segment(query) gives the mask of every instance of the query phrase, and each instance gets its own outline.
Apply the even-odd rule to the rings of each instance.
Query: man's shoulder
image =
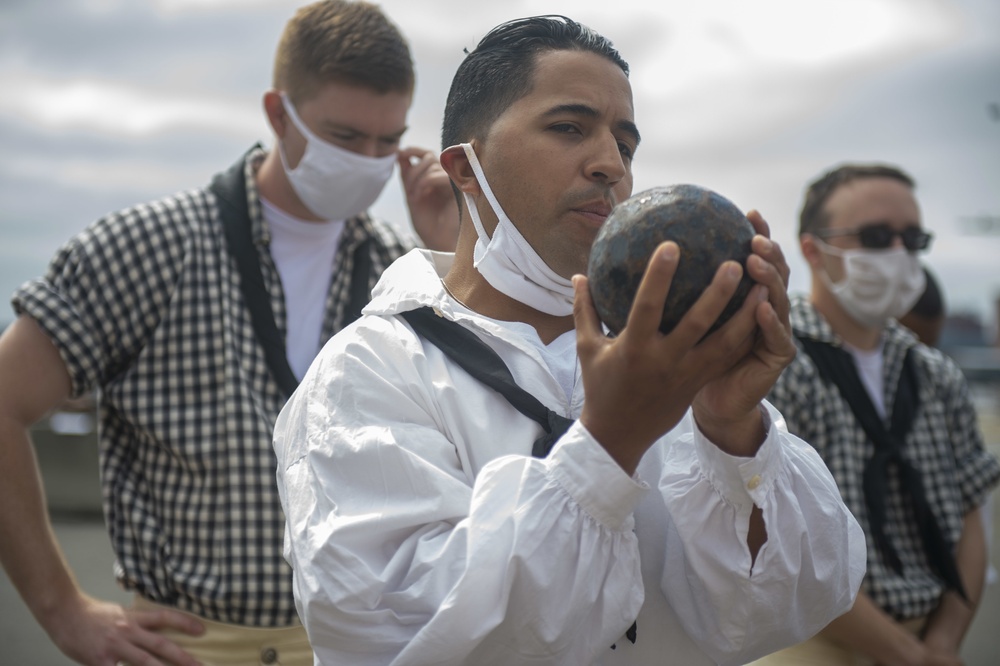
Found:
[[[185,241],[193,235],[208,233],[215,235],[219,201],[209,181],[200,186],[186,189],[128,206],[112,212],[93,222],[76,239],[84,243],[100,242],[118,238],[137,238],[160,245]],[[222,175],[238,170],[243,172],[249,189],[255,187],[247,169],[250,164],[263,158],[264,152],[260,145],[255,145],[231,165],[220,171],[212,177],[212,181]]]
[[[370,214],[361,215],[362,227],[366,235],[373,239],[378,245],[389,250],[398,255],[411,248],[414,243],[402,232],[398,226]]]
[[[827,341],[832,339],[832,331],[816,310],[804,296],[792,296],[791,301],[790,319],[793,330],[793,341],[796,346],[797,352],[795,356],[777,379],[769,395],[769,399],[780,409],[784,408],[790,400],[799,401],[814,393],[819,381],[818,372],[811,358],[804,350],[800,337]]]
[[[791,296],[789,316],[791,326],[796,337],[805,337],[828,342],[835,338],[835,334],[829,324],[820,313],[812,304],[804,294]]]
[[[939,386],[952,388],[965,386],[967,381],[963,372],[956,361],[939,349],[919,343],[914,343],[911,348],[911,352],[914,356],[922,375]]]
[[[372,381],[396,383],[421,364],[422,349],[420,341],[415,332],[406,325],[403,319],[392,314],[376,313],[365,313],[361,317],[334,334],[321,349],[302,383],[309,383],[308,375],[315,375],[312,380],[321,378],[324,384],[334,377],[345,387],[356,384],[366,384]]]
[[[204,188],[177,193],[158,199],[132,205],[108,214],[91,223],[68,242],[67,248],[70,252],[87,256],[113,256],[120,257],[150,253],[171,253],[175,249],[188,246],[190,238],[204,232],[215,215],[211,212],[212,202]]]
[[[111,213],[96,223],[115,224],[125,223],[156,225],[167,225],[178,227],[199,225],[214,218],[218,202],[212,183],[219,178],[234,172],[239,173],[241,180],[245,180],[247,191],[256,189],[252,176],[251,163],[259,163],[265,153],[259,145],[255,145],[232,164],[213,175],[208,182],[196,187],[188,188],[128,206]]]
[[[791,297],[791,306],[789,316],[793,332],[793,340],[798,352],[789,367],[793,369],[811,371],[815,369],[808,354],[804,353],[802,338],[835,344],[839,344],[833,330],[815,307],[802,295]]]
[[[206,187],[180,191],[120,209],[105,218],[113,221],[123,220],[138,223],[180,225],[202,222],[209,217],[209,209],[214,206],[214,199]]]
[[[811,358],[796,341],[797,347],[797,354],[779,376],[772,388],[769,398],[780,407],[786,400],[808,400],[822,384],[821,378],[815,365]]]

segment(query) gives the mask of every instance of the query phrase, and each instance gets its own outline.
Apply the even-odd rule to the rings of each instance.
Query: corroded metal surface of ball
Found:
[[[743,213],[728,199],[706,188],[689,184],[677,184],[642,191],[616,206],[602,227],[592,247],[588,269],[590,290],[598,315],[615,335],[624,329],[632,303],[653,251],[662,241],[673,240],[679,245],[680,261],[665,303],[660,329],[664,333],[669,333],[711,282],[719,266],[728,259],[739,261],[744,266],[744,274],[736,293],[709,332],[719,327],[738,310],[753,284],[746,272],[746,263],[755,231]]]

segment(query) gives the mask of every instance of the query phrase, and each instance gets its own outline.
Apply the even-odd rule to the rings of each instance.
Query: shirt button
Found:
[[[751,477],[747,483],[747,488],[750,490],[755,490],[760,484],[762,480],[760,475],[755,475]]]
[[[277,651],[273,648],[266,648],[262,650],[260,655],[261,663],[266,664],[273,664],[277,662],[278,656]]]

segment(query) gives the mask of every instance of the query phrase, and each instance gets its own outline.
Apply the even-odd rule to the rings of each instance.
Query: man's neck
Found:
[[[814,286],[810,298],[810,302],[829,324],[837,336],[854,348],[865,351],[873,350],[878,346],[884,327],[871,328],[862,325],[851,317],[828,291],[818,289]]]
[[[547,345],[560,336],[574,328],[574,321],[572,315],[560,317],[541,312],[506,295],[494,288],[472,265],[472,248],[461,247],[466,236],[460,236],[455,260],[444,279],[444,284],[447,291],[464,306],[484,316],[502,321],[513,321],[525,323],[534,327],[540,339]]]
[[[273,147],[265,157],[256,173],[257,188],[261,196],[286,213],[298,219],[308,221],[320,221],[315,214],[308,210],[295,194],[286,176],[277,147]]]

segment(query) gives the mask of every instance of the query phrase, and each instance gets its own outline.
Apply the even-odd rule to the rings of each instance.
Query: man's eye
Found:
[[[576,126],[569,123],[560,123],[550,127],[551,130],[561,133],[570,133],[579,132]]]
[[[634,150],[627,144],[623,142],[619,142],[618,146],[621,153],[625,158],[631,160],[634,154]]]

